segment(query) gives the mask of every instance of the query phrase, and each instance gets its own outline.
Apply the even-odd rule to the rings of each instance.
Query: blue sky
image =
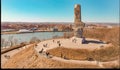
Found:
[[[11,22],[74,22],[74,5],[76,4],[80,4],[81,6],[82,21],[85,22],[117,22],[118,24],[119,20],[119,0],[1,0],[1,17],[2,15],[1,21],[4,22],[4,21]]]

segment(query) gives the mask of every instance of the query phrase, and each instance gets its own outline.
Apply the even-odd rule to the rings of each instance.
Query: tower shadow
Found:
[[[89,40],[85,40],[85,42],[83,44],[95,43],[96,44],[103,44],[105,43],[101,41]]]

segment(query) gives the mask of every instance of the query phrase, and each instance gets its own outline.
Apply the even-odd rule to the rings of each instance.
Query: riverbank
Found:
[[[23,32],[14,31],[10,32],[1,32],[1,34],[22,34],[27,33],[31,33],[44,32],[71,32],[69,31],[40,31],[28,32]]]

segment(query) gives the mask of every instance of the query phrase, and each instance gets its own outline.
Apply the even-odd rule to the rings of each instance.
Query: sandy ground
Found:
[[[107,44],[101,43],[97,44],[99,43],[91,43],[85,44],[81,44],[82,39],[80,38],[73,37],[69,39],[54,39],[54,43],[53,40],[49,40],[41,42],[38,44],[37,45],[36,47],[35,45],[35,49],[38,53],[41,49],[44,49],[44,51],[58,47],[59,47],[59,44],[57,44],[57,41],[60,41],[62,47],[76,49],[86,49],[91,50],[100,49],[101,47],[99,46],[102,46],[107,47],[111,45],[112,44]],[[93,61],[87,61],[73,60],[66,60],[59,57],[57,57],[53,56],[51,59],[63,62],[70,63],[85,64],[97,65],[102,68],[104,68],[103,64],[102,66],[103,62]],[[87,38],[86,40],[99,41],[99,40]],[[76,43],[71,41],[74,39],[78,40],[76,42]],[[47,47],[42,46],[44,45],[47,44]],[[117,61],[112,61],[115,62]]]
[[[116,65],[120,65],[118,63],[118,60],[111,61],[107,62],[103,62],[93,61],[89,61],[85,60],[87,61],[74,60],[66,60],[58,57],[54,57],[51,59],[55,60],[67,63],[78,64],[91,65],[96,65],[102,68],[105,68],[104,65],[112,64]]]
[[[73,37],[69,39],[54,39],[54,43],[53,40],[49,40],[45,41],[39,43],[37,47],[36,45],[36,50],[39,51],[43,48],[44,48],[44,50],[52,49],[60,46],[59,45],[58,43],[57,45],[57,41],[60,41],[61,45],[62,46],[66,48],[79,49],[86,49],[91,50],[100,49],[101,47],[99,46],[102,46],[107,47],[111,45],[112,44],[108,44],[98,43],[100,44],[96,43],[91,43],[91,42],[87,44],[81,44],[82,39],[81,38],[77,38]],[[87,38],[86,40],[99,41],[99,40]],[[71,41],[75,38],[77,40],[76,43]],[[47,44],[47,47],[43,47],[43,43],[44,45]]]
[[[41,57],[41,54],[40,56],[39,52],[43,47],[44,50],[42,51],[44,51],[58,47],[60,46],[57,44],[57,41],[60,41],[61,45],[62,46],[66,48],[81,49],[86,49],[91,50],[100,49],[100,46],[105,46],[102,48],[110,46],[111,44],[95,43],[81,44],[81,40],[83,39],[79,38],[76,38],[77,42],[76,40],[76,43],[71,41],[76,37],[73,37],[69,39],[54,39],[54,43],[52,38],[52,40],[49,40],[43,41],[37,44],[37,46],[34,46],[34,48],[37,53],[37,55]],[[108,62],[104,62],[92,61],[87,61],[73,60],[68,60],[58,57],[54,56],[50,59],[62,62],[68,63],[72,64],[70,63],[75,64],[83,64],[88,65],[86,64],[91,65],[96,65],[102,68],[104,68],[103,64],[106,65],[106,64],[110,64],[110,63],[115,65],[119,63],[118,62],[117,60]],[[22,48],[16,49],[1,55],[1,65],[5,64],[9,59],[5,58],[4,55],[9,55],[11,57],[22,50],[29,47],[29,45],[23,47]],[[86,40],[90,40],[99,41],[99,40],[87,38]],[[47,44],[47,47],[45,47],[44,48],[43,43],[44,45]]]
[[[10,59],[8,59],[3,56],[7,55],[11,57],[22,50],[29,47],[31,45],[27,45],[27,46],[22,47],[8,52],[1,55],[1,65],[2,65],[9,60]]]

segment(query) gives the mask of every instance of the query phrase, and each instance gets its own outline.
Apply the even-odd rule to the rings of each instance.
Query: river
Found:
[[[4,42],[6,41],[7,42],[10,39],[10,37],[13,37],[12,40],[16,41],[17,44],[21,43],[21,42],[29,42],[34,37],[35,37],[41,40],[43,40],[43,39],[50,39],[50,38],[53,38],[54,36],[63,36],[64,32],[34,32],[34,33],[21,33],[21,34],[3,34],[1,35],[1,39],[4,39]],[[5,46],[4,43],[2,43],[2,46]],[[7,44],[7,47],[9,44]],[[9,43],[9,42],[8,43]]]

